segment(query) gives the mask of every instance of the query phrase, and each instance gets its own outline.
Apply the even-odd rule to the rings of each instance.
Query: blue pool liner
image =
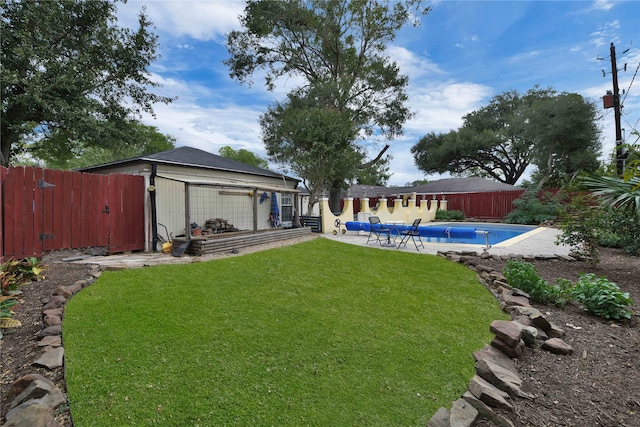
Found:
[[[474,227],[462,227],[440,226],[418,226],[419,233],[423,237],[457,238],[475,238],[477,229]],[[345,224],[346,229],[350,231],[362,231],[369,232],[371,225],[367,222],[348,221]],[[396,229],[399,232],[405,231],[411,228],[410,224],[391,228],[395,233]]]

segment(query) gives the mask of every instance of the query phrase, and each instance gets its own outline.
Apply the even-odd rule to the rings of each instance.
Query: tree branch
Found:
[[[390,147],[388,143],[381,151],[377,156],[376,158],[366,163],[362,164],[356,166],[357,169],[365,169],[373,165],[380,160],[380,159],[384,154]]]

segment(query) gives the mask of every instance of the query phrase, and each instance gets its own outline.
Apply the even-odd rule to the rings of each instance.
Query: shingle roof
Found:
[[[388,197],[393,195],[406,194],[414,192],[420,194],[460,193],[475,192],[510,191],[522,189],[522,188],[508,184],[502,183],[479,177],[470,177],[468,178],[450,178],[429,182],[423,185],[414,187],[389,187],[354,185],[351,186],[350,197],[359,198],[364,194],[368,197],[378,197],[383,194]]]
[[[82,169],[84,171],[88,171],[123,165],[131,163],[150,162],[154,162],[182,166],[186,166],[235,172],[264,176],[275,177],[283,177],[280,173],[260,168],[217,155],[195,148],[184,146],[175,149],[114,162]],[[298,180],[295,178],[285,176],[286,179]]]

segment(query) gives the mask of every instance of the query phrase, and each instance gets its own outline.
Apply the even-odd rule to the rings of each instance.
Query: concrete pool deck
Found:
[[[556,236],[561,232],[555,228],[539,227],[533,230],[490,247],[487,252],[493,255],[510,255],[550,257],[556,255],[569,255],[572,247],[555,244]],[[399,249],[395,247],[385,247],[372,241],[367,244],[368,232],[348,231],[344,234],[325,234],[321,236],[346,243],[380,248],[386,250],[399,250],[405,252],[416,252],[416,248],[411,240],[406,245]],[[485,251],[485,245],[467,244],[428,243],[423,237],[424,248],[420,247],[418,252],[430,254],[447,251],[474,251],[481,253]]]
[[[103,268],[112,269],[134,268],[154,265],[199,262],[205,261],[230,255],[226,253],[213,255],[173,257],[169,254],[155,253],[133,253],[104,256],[93,256],[77,253],[59,261],[81,264],[99,265]],[[560,255],[569,255],[571,247],[555,244],[556,236],[560,230],[543,227],[539,227],[533,230],[490,247],[487,252],[493,255],[501,255],[549,257]],[[348,231],[344,234],[318,234],[314,233],[308,238],[325,238],[345,243],[358,245],[387,250],[417,253],[412,241],[402,248],[382,246],[376,242],[372,241],[367,244],[368,232]],[[485,251],[485,245],[434,243],[430,243],[423,240],[424,248],[420,247],[418,253],[427,254],[436,254],[440,252],[453,251],[457,252],[470,251],[481,253]],[[241,255],[254,250],[246,249],[239,250],[233,255]],[[279,244],[287,244],[283,242]]]

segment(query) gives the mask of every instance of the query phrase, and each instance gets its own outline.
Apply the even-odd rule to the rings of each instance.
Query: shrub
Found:
[[[537,190],[528,190],[512,203],[516,207],[505,217],[505,222],[509,223],[524,224],[538,224],[548,220],[555,220],[563,210],[563,206],[558,196],[550,193],[544,193],[539,198]]]
[[[509,284],[529,294],[533,302],[542,303],[551,303],[558,306],[564,306],[568,300],[569,296],[566,284],[562,283],[560,287],[549,284],[537,274],[535,268],[532,264],[515,260],[510,260],[504,268],[503,273]]]
[[[591,263],[595,264],[599,263],[598,240],[598,236],[601,230],[606,230],[605,221],[606,216],[604,207],[595,203],[586,195],[579,194],[574,196],[569,204],[567,209],[561,216],[561,222],[559,226],[561,233],[557,236],[556,243],[565,244],[571,246],[577,254],[586,257]]]
[[[436,216],[435,219],[439,221],[462,221],[465,219],[465,215],[463,211],[451,210],[442,210],[438,209],[436,212]]]
[[[22,260],[17,260],[11,259],[0,265],[0,329],[5,328],[12,328],[21,326],[20,322],[12,318],[14,314],[12,309],[18,302],[17,297],[21,292],[16,289],[32,280],[39,280],[43,278],[42,273],[44,267],[37,258],[29,258]],[[0,330],[0,338],[2,338],[2,334]]]
[[[617,285],[609,281],[603,277],[596,278],[594,274],[581,274],[580,279],[570,292],[575,301],[581,303],[586,310],[595,315],[608,319],[630,319],[632,313],[629,307],[633,302],[628,293],[623,293]]]

